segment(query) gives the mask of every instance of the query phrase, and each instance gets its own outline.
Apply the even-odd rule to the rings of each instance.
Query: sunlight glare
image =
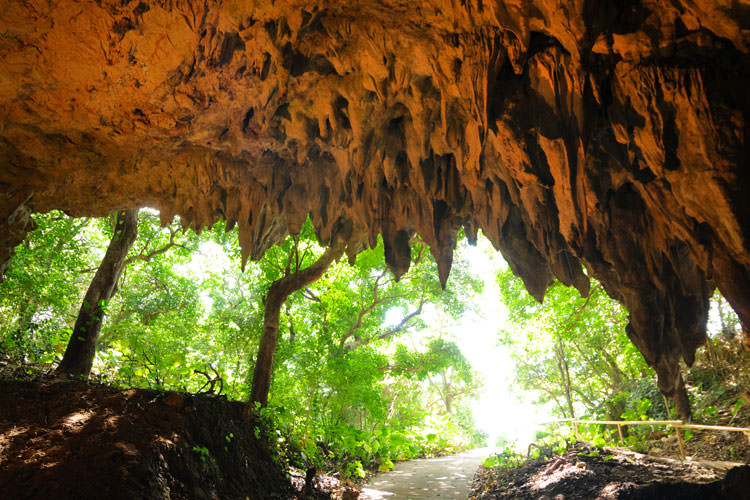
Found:
[[[200,242],[198,253],[194,253],[190,261],[184,266],[183,275],[187,274],[200,282],[210,279],[211,275],[219,275],[224,273],[236,264],[233,264],[225,249],[217,243],[210,240]],[[205,311],[209,311],[212,307],[213,303],[208,290],[204,289],[200,295],[200,301]]]
[[[517,450],[524,451],[533,440],[537,422],[550,418],[542,409],[531,405],[529,401],[520,401],[511,390],[513,382],[513,362],[508,348],[499,344],[499,332],[507,320],[508,309],[500,302],[500,294],[495,278],[499,270],[507,266],[500,254],[496,252],[485,238],[480,238],[475,248],[463,242],[457,250],[457,259],[466,262],[470,271],[484,278],[484,288],[478,300],[477,313],[466,314],[460,321],[456,329],[458,345],[471,364],[481,375],[484,381],[484,390],[472,408],[477,427],[487,432],[489,449],[495,448],[498,438],[503,437],[510,443],[514,443]]]

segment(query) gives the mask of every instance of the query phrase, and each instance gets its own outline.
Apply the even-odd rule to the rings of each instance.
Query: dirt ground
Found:
[[[2,498],[111,499],[286,499],[292,497],[290,483],[283,469],[274,462],[266,445],[254,435],[253,428],[243,417],[243,404],[206,396],[189,396],[176,393],[132,389],[122,390],[100,385],[58,380],[14,381],[0,380],[0,490]]]
[[[750,499],[750,466],[745,465],[728,470],[729,464],[701,464],[648,456],[617,448],[594,449],[581,446],[562,454],[545,459],[532,460],[517,468],[502,471],[481,467],[474,479],[470,500],[629,500],[709,500]]]
[[[254,423],[243,418],[244,404],[216,397],[136,389],[123,390],[102,385],[40,377],[33,380],[0,380],[0,497],[12,499],[155,499],[288,500],[297,498],[355,500],[359,492],[338,477],[313,471],[285,470],[275,459]],[[560,456],[530,462],[506,472],[482,468],[476,474],[470,498],[474,500],[679,499],[750,499],[750,467],[731,470],[723,481],[727,466],[690,463],[661,458],[651,458],[621,449],[576,448]],[[713,448],[726,448],[728,436],[719,435],[712,441],[695,440],[697,455],[722,455]],[[734,453],[744,452],[739,443],[733,444]]]
[[[691,461],[713,461],[746,462],[750,461],[750,437],[740,432],[693,430],[691,439],[684,441],[685,452]],[[648,442],[648,455],[672,458],[680,458],[680,451],[678,441],[674,432],[661,432],[654,439]],[[720,422],[720,425],[747,427],[748,423],[745,419],[741,422]]]
[[[336,474],[282,467],[264,441],[256,424],[244,417],[244,404],[219,397],[137,389],[123,390],[99,384],[55,379],[47,375],[32,375],[29,380],[18,379],[24,374],[0,369],[0,499],[66,499],[251,500],[355,500],[359,494],[356,488]]]

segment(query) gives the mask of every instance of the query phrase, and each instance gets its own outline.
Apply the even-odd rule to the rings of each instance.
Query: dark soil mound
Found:
[[[18,499],[35,498],[76,499],[243,499],[258,500],[290,497],[290,484],[282,467],[275,463],[256,426],[243,417],[243,404],[219,398],[135,389],[123,390],[78,382],[51,381],[0,381],[0,497]]]
[[[529,461],[519,467],[501,470],[481,468],[475,478],[471,496],[472,500],[636,500],[729,500],[750,498],[750,466],[735,467],[729,471],[724,479],[719,480],[726,473],[718,467],[695,463],[684,463],[674,460],[654,458],[620,449],[597,450],[581,447],[547,459],[537,459]]]

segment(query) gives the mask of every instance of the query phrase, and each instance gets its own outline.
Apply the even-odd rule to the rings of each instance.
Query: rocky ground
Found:
[[[518,467],[507,469],[481,467],[475,477],[470,500],[590,500],[594,499],[609,500],[663,500],[678,499],[715,500],[748,498],[750,490],[750,466],[745,465],[733,468],[729,463],[694,463],[665,458],[652,457],[617,448],[596,449],[580,445],[560,455],[531,460]]]
[[[663,427],[654,427],[652,431],[644,433],[636,444],[641,454],[621,448],[599,449],[580,445],[561,455],[545,454],[546,458],[531,460],[516,468],[480,468],[475,478],[470,498],[474,500],[519,499],[549,500],[602,499],[725,499],[750,499],[750,467],[731,470],[736,466],[750,463],[750,435],[739,432],[697,430],[683,431],[686,462],[682,461],[676,433]],[[687,378],[692,390],[696,422],[717,425],[746,428],[750,427],[750,388],[747,384],[750,374],[750,355],[740,342],[717,339],[709,344],[699,355]],[[614,431],[610,439],[618,440]]]
[[[71,499],[105,498],[178,499],[317,499],[356,500],[359,491],[338,476],[282,467],[261,436],[260,430],[243,416],[243,404],[218,397],[136,389],[125,390],[97,384],[60,380],[44,376],[22,379],[0,379],[0,488],[3,498],[25,499],[44,498]],[[698,433],[687,443],[688,454],[706,462],[683,462],[670,458],[648,456],[617,448],[596,449],[580,446],[550,458],[532,460],[514,469],[479,468],[470,496],[471,500],[522,499],[701,499],[746,498],[750,487],[750,467],[731,469],[731,464],[715,460],[746,462],[750,459],[750,446],[742,433]],[[674,456],[674,439],[667,435],[650,442],[652,451]]]
[[[349,487],[336,477],[311,471],[312,480],[306,482],[306,471],[286,471],[277,462],[254,424],[243,417],[243,404],[216,397],[137,389],[124,390],[102,385],[38,377],[34,380],[0,380],[0,497],[18,499],[185,499],[258,500],[310,498],[341,499],[356,498]]]
[[[691,461],[747,462],[750,458],[750,437],[738,432],[693,430],[691,439],[684,441],[686,457]],[[680,458],[679,445],[675,433],[661,433],[654,441],[649,443],[646,453],[652,456],[670,458]],[[741,427],[747,426],[744,422]]]

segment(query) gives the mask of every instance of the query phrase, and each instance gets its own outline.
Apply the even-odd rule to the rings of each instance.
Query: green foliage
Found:
[[[622,413],[619,418],[625,419],[624,415],[635,413],[637,417],[629,420],[663,420],[669,418],[662,394],[658,389],[652,378],[644,378],[629,382],[624,390],[617,394],[612,400],[612,404],[617,407],[622,409]],[[648,407],[644,406],[643,400],[648,400]],[[641,411],[645,408],[645,412]]]
[[[625,330],[628,314],[619,304],[608,297],[601,285],[594,280],[588,297],[582,298],[575,289],[556,283],[547,290],[543,304],[539,304],[525,290],[522,281],[508,270],[500,273],[498,280],[503,302],[508,306],[511,327],[501,333],[501,341],[511,347],[516,365],[516,381],[522,389],[537,391],[539,404],[551,404],[554,412],[567,417],[584,414],[610,419],[618,418],[633,405],[631,394],[643,390],[641,379],[645,379],[650,387],[655,388],[652,371],[627,337]],[[643,397],[635,397],[636,405]]]
[[[347,463],[345,467],[343,472],[345,476],[349,477],[360,478],[364,478],[366,474],[363,468],[361,461],[357,460],[352,461]]]
[[[481,441],[467,408],[481,383],[456,345],[435,327],[433,317],[461,315],[471,304],[470,297],[480,291],[482,281],[457,264],[445,292],[441,288],[434,259],[427,245],[416,237],[412,243],[412,269],[397,282],[385,267],[383,242],[358,254],[355,264],[335,262],[319,281],[291,295],[283,307],[268,408],[257,408],[256,437],[264,439],[281,462],[307,466],[337,466],[347,474],[356,477],[366,469],[393,467],[393,461],[421,455],[449,453]],[[236,231],[226,232],[222,222],[198,234],[182,231],[179,219],[162,228],[156,212],[145,209],[139,213],[139,232],[112,300],[95,305],[107,309],[93,369],[99,380],[118,385],[222,394],[246,401],[264,318],[264,298],[272,282],[315,261],[323,253],[309,219],[299,233],[270,249],[258,262],[249,262],[243,272]],[[112,235],[112,219],[80,220],[56,213],[36,217],[39,227],[17,251],[5,281],[0,284],[0,310],[8,320],[0,326],[0,357],[22,361],[51,363],[61,358],[85,291]],[[208,450],[193,448],[205,463]],[[233,436],[227,436],[227,450]]]
[[[651,407],[651,401],[646,398],[640,400],[635,408],[627,410],[621,415],[622,420],[635,421],[639,420],[644,421],[649,420],[648,411]]]
[[[545,430],[537,431],[534,442],[529,447],[528,458],[547,458],[557,454],[562,454],[575,443],[576,437],[570,428],[566,427],[553,427]]]
[[[440,329],[440,317],[456,318],[472,309],[473,297],[481,291],[482,281],[457,262],[444,292],[429,247],[418,238],[412,239],[412,269],[397,282],[385,267],[383,241],[359,253],[354,264],[335,262],[320,280],[292,294],[283,306],[268,409],[257,408],[256,437],[267,442],[281,463],[301,466],[336,467],[353,478],[373,469],[388,470],[396,460],[449,453],[485,442],[486,436],[476,430],[468,408],[482,383],[454,341]],[[94,368],[100,380],[119,385],[219,394],[246,401],[264,319],[264,298],[273,282],[314,262],[323,252],[309,219],[298,234],[290,237],[243,270],[237,234],[220,223],[198,235],[182,231],[179,219],[162,228],[155,212],[143,209],[139,215],[139,233],[113,299],[83,306],[103,308],[106,312]],[[560,416],[641,420],[667,418],[667,410],[653,380],[653,373],[625,334],[626,311],[606,295],[602,286],[593,280],[590,296],[582,299],[576,291],[557,282],[547,292],[542,305],[528,295],[521,281],[506,270],[497,277],[501,298],[508,309],[510,323],[500,337],[512,351],[519,388],[536,391],[538,403],[550,405]],[[0,289],[0,361],[53,364],[62,357],[85,292],[112,235],[113,219],[76,219],[54,212],[35,216],[38,227],[18,249]],[[735,418],[745,409],[739,397],[747,388],[741,376],[733,385],[724,382],[731,373],[720,349],[737,324],[724,302],[717,302],[723,332],[708,343],[705,361],[698,362],[686,380],[709,397],[693,401],[697,418],[710,424],[729,412]],[[565,449],[573,437],[555,432],[542,435],[530,453],[540,455]],[[600,446],[620,441],[615,428],[580,426],[581,436]],[[631,426],[624,437],[629,444],[642,448],[652,428]],[[498,467],[514,464],[515,455],[500,455],[493,460]],[[231,447],[233,435],[226,435],[226,451]],[[204,463],[209,455],[196,447]]]
[[[732,408],[731,413],[732,417],[736,417],[741,409],[744,403],[743,399],[741,398],[736,401],[736,402]]]
[[[356,475],[360,466],[366,469],[382,467],[394,460],[410,458],[419,454],[443,453],[470,444],[474,424],[459,411],[476,391],[476,382],[468,364],[454,343],[437,336],[427,340],[422,348],[409,347],[398,342],[412,333],[424,335],[432,329],[422,314],[428,305],[458,315],[466,307],[463,298],[479,289],[479,281],[458,268],[449,289],[444,293],[437,279],[436,265],[423,241],[415,240],[413,244],[413,262],[411,270],[397,282],[385,269],[382,242],[358,255],[354,267],[342,262],[333,264],[319,281],[289,297],[283,310],[270,399],[270,406],[283,409],[285,417],[280,423],[305,462],[313,464],[329,461],[341,463],[344,471]],[[295,268],[298,254],[314,260],[323,250],[301,238],[296,243],[262,259],[261,266],[268,259],[277,272],[265,275],[276,279],[289,264]],[[435,432],[424,432],[424,428],[435,428],[433,419],[443,419]]]
[[[0,314],[3,318],[0,328],[0,357],[17,362],[48,363],[59,357],[67,342],[80,305],[81,290],[88,284],[104,252],[90,252],[91,246],[104,246],[109,236],[107,224],[89,219],[72,219],[59,212],[36,215],[37,229],[31,233],[27,241],[15,248],[15,254],[0,286]]]
[[[379,472],[386,472],[391,470],[395,467],[392,461],[388,457],[384,457],[383,459],[382,457],[381,463],[378,468]]]
[[[483,466],[489,468],[493,468],[501,471],[517,467],[521,465],[526,461],[526,457],[522,454],[515,451],[511,448],[505,448],[498,453],[491,455],[481,462]]]
[[[210,458],[210,452],[208,448],[199,446],[194,446],[193,445],[192,450],[198,454],[201,460],[201,461],[205,463],[208,458]]]

